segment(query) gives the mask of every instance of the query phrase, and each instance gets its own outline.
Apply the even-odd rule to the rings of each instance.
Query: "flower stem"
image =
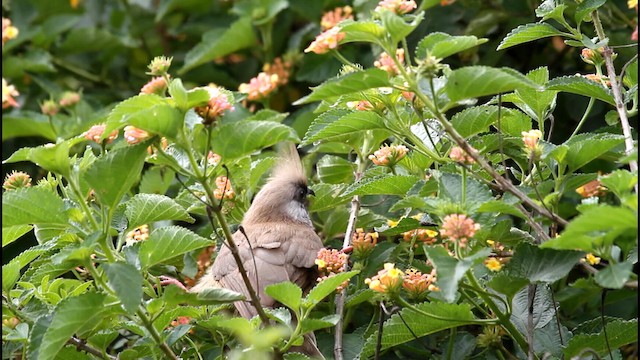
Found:
[[[592,107],[595,102],[595,98],[591,97],[588,104],[586,109],[581,119],[576,127],[574,131],[571,135],[567,140],[568,141],[576,135],[586,120],[588,116],[591,111]]]

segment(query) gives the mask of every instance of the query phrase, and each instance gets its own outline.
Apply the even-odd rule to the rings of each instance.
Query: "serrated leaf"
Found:
[[[184,116],[182,112],[172,106],[163,98],[154,94],[141,94],[130,98],[116,105],[107,118],[107,122],[103,137],[104,139],[114,130],[122,128],[126,125],[130,125],[157,135],[165,136],[171,139],[175,139],[184,122]]]
[[[469,66],[452,71],[445,86],[445,89],[451,101],[459,101],[465,99],[508,92],[521,88],[539,88],[539,86],[520,73],[510,68],[495,68],[484,66]]]
[[[375,112],[371,111],[335,111],[328,112],[316,118],[310,126],[301,144],[302,146],[311,144],[317,141],[338,141],[348,135],[367,131],[375,129],[386,129],[383,118]]]
[[[386,224],[384,224],[380,227],[375,228],[375,231],[379,232],[386,236],[393,236],[401,234],[421,227],[420,221],[413,218],[401,218],[395,226],[391,227]]]
[[[568,171],[572,172],[580,168],[601,156],[616,146],[624,142],[624,138],[622,135],[604,134],[594,134],[584,139],[567,144],[568,151],[564,159],[568,165]]]
[[[403,16],[398,15],[393,11],[384,9],[379,13],[383,27],[385,28],[392,43],[396,44],[409,35],[422,21],[424,16],[424,12]],[[410,19],[410,22],[406,23],[405,19]]]
[[[415,305],[421,311],[440,317],[445,318],[450,320],[441,320],[433,318],[407,308],[401,309],[400,314],[404,320],[404,322],[397,313],[393,315],[383,325],[383,333],[381,345],[381,350],[383,350],[415,340],[415,336],[419,338],[440,331],[473,323],[475,319],[468,304],[448,304],[440,302],[429,302]],[[371,358],[375,351],[377,340],[377,332],[368,337],[360,354],[360,358],[365,359]]]
[[[460,135],[466,138],[481,133],[488,132],[490,126],[497,120],[499,108],[496,106],[489,106],[486,105],[482,106],[478,106],[465,109],[454,115],[451,122]]]
[[[57,136],[49,124],[49,120],[48,117],[40,113],[28,111],[20,111],[20,112],[3,115],[2,120],[2,141],[14,138],[22,137],[35,136],[42,137],[50,141],[55,141]]]
[[[441,246],[423,246],[424,250],[429,260],[437,270],[438,276],[437,284],[444,299],[450,303],[455,301],[459,282],[468,270],[475,264],[487,257],[491,251],[489,248],[484,248],[471,256],[458,260],[449,255],[447,250]]]
[[[109,287],[113,289],[127,312],[131,314],[135,313],[141,303],[143,292],[142,288],[143,284],[143,277],[139,270],[134,266],[130,264],[122,262],[117,262],[113,263],[106,263],[102,265],[107,277]]]
[[[146,155],[146,144],[138,144],[140,145],[131,146],[117,150],[111,151],[107,154],[99,158],[89,167],[84,175],[84,180],[92,187],[101,203],[112,208],[116,206],[122,198],[138,180],[141,173]]]
[[[365,178],[353,184],[346,189],[344,194],[345,196],[362,195],[403,195],[407,193],[419,179],[418,177],[410,175],[381,175],[372,177]]]
[[[600,7],[606,3],[606,0],[585,0],[578,5],[576,9],[574,18],[579,27],[579,25],[581,22],[585,21],[592,11],[596,10]]]
[[[293,105],[300,105],[321,100],[327,100],[338,96],[352,93],[372,88],[383,87],[390,86],[388,72],[377,68],[370,68],[366,70],[350,73],[345,75],[330,79],[318,86],[312,88],[312,93],[294,102]]]
[[[289,141],[298,142],[299,140],[295,131],[290,127],[286,125],[271,121],[240,121],[231,123],[224,124],[212,132],[212,151],[220,155],[227,162],[252,154],[254,152],[282,141]]]
[[[487,285],[494,290],[506,295],[509,302],[524,286],[529,285],[529,281],[526,279],[517,277],[502,271],[497,274],[491,278]]]
[[[424,59],[428,53],[437,58],[445,58],[459,52],[461,52],[489,41],[486,39],[479,39],[475,36],[454,36],[440,32],[435,32],[429,34],[418,43],[416,50],[416,59]]]
[[[329,277],[323,280],[314,287],[307,295],[303,300],[303,306],[310,308],[314,307],[316,305],[326,297],[333,292],[337,290],[335,289],[343,283],[343,282],[348,280],[360,272],[358,269],[353,271],[345,272],[336,274]]]
[[[63,200],[57,195],[47,189],[36,187],[30,187],[11,191],[4,192],[2,196],[2,222],[3,228],[16,225],[37,224],[54,224],[64,226],[68,226],[68,220],[65,211],[65,206]]]
[[[335,314],[329,315],[324,317],[320,319],[309,318],[305,318],[302,322],[301,327],[302,328],[301,333],[306,333],[334,326],[338,323],[339,319],[339,315]]]
[[[503,214],[507,214],[519,217],[523,219],[527,219],[526,217],[519,209],[512,205],[499,200],[491,200],[480,205],[476,211],[479,212],[490,212]]]
[[[491,191],[488,186],[472,178],[467,178],[466,180],[465,197],[463,194],[462,178],[459,174],[441,173],[436,176],[438,182],[439,198],[448,200],[454,203],[465,204],[468,209],[473,210],[486,202],[493,200],[493,196]]]
[[[192,223],[195,221],[184,208],[172,199],[164,195],[150,194],[138,194],[126,202],[126,208],[125,213],[128,220],[128,229],[132,229],[141,225],[163,220],[178,220]]]
[[[316,195],[311,198],[309,210],[311,212],[317,212],[334,209],[341,204],[348,201],[349,197],[342,195],[346,186],[342,184],[316,184],[311,187]]]
[[[300,306],[302,299],[302,289],[294,283],[290,282],[280,282],[282,283],[273,284],[265,287],[265,293],[284,305],[288,307],[294,311],[294,312],[299,313]]]
[[[9,264],[2,266],[2,288],[4,292],[9,292],[18,280],[20,276],[20,263],[11,261]]]
[[[2,248],[9,244],[13,242],[32,230],[34,226],[28,225],[13,225],[15,226],[2,227]]]
[[[620,263],[610,264],[603,269],[599,270],[594,277],[595,281],[601,286],[605,288],[614,289],[621,289],[633,273],[633,262],[622,262]]]
[[[572,358],[580,354],[586,347],[596,352],[599,356],[608,356],[609,349],[616,349],[629,343],[637,342],[638,336],[638,319],[631,320],[618,320],[610,322],[606,326],[606,335],[604,330],[597,334],[590,334],[588,335],[582,334],[574,336],[569,342],[563,352],[567,359]]]
[[[319,180],[323,183],[336,184],[352,182],[355,169],[355,164],[341,157],[330,155],[325,155],[316,164],[317,173]]]
[[[608,189],[616,194],[620,199],[633,188],[638,182],[638,178],[637,174],[633,174],[627,170],[620,169],[614,171],[600,179],[601,183]],[[3,230],[3,237],[4,235],[4,228]]]
[[[615,102],[611,90],[599,83],[578,75],[571,76],[566,76],[555,78],[549,81],[546,88],[548,90],[555,90],[572,93],[589,97],[593,97],[600,100],[615,106]]]
[[[552,283],[566,276],[573,267],[585,255],[581,252],[577,251],[565,251],[549,249],[545,249],[526,243],[521,243],[515,248],[513,257],[505,269],[511,276],[528,279],[532,283],[543,282]]]
[[[566,35],[554,27],[546,23],[533,23],[531,24],[521,25],[511,31],[500,43],[496,50],[503,50],[513,46],[548,37]]]
[[[62,300],[55,308],[49,324],[41,327],[39,331],[33,330],[31,334],[29,348],[29,358],[36,360],[53,360],[70,337],[77,331],[89,324],[97,324],[108,313],[113,312],[113,307],[106,306],[106,296],[99,293],[90,292]]]
[[[168,88],[169,95],[173,98],[177,106],[185,111],[189,108],[187,108],[188,99],[187,92],[180,78],[170,80]]]
[[[177,226],[170,226],[156,229],[150,234],[148,239],[142,242],[140,246],[139,255],[142,267],[147,268],[188,252],[212,245],[212,241],[208,240],[185,228]]]
[[[198,306],[203,305],[217,305],[236,301],[245,300],[245,298],[242,294],[223,288],[208,288],[198,292],[186,292],[182,289],[174,285],[170,285],[164,289],[163,296],[167,306],[186,305]]]

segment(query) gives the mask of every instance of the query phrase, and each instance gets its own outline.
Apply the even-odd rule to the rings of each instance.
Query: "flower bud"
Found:
[[[11,174],[7,175],[3,184],[3,188],[8,191],[11,190],[16,190],[21,188],[30,187],[31,185],[31,177],[27,173],[13,170]]]
[[[147,74],[154,76],[162,76],[167,74],[168,70],[171,66],[172,58],[168,58],[164,56],[159,56],[154,58],[148,66],[149,70],[150,70]]]
[[[41,104],[40,109],[41,107],[41,112],[45,115],[52,116],[56,115],[59,111],[59,107],[57,103],[53,100],[46,100],[45,102]]]

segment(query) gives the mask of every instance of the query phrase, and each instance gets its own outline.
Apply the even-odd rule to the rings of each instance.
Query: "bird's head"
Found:
[[[255,197],[251,206],[245,215],[244,222],[260,222],[285,221],[300,222],[311,225],[308,210],[309,201],[307,196],[316,194],[308,186],[307,179],[297,152],[291,153],[282,158],[273,170],[271,176],[267,182]]]

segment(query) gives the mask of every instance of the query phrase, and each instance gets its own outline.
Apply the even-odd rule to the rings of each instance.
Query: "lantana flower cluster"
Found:
[[[209,100],[206,105],[194,108],[194,110],[203,120],[203,124],[208,125],[213,123],[228,110],[232,111],[235,109],[230,102],[228,96],[217,86],[210,85],[205,88],[209,94]]]
[[[480,228],[480,225],[475,223],[472,219],[463,214],[451,214],[444,217],[440,231],[441,236],[453,242],[457,242],[460,247],[465,247],[469,239],[473,237]]]
[[[251,101],[259,101],[266,98],[274,91],[275,91],[278,85],[279,77],[278,75],[274,73],[260,72],[255,78],[250,79],[249,83],[242,83],[239,87],[239,92],[242,93],[247,94],[247,99]]]
[[[379,57],[374,63],[374,66],[381,69],[386,71],[392,76],[399,74],[399,70],[393,59],[390,55],[385,52],[382,52]],[[405,55],[404,53],[404,49],[401,48],[396,50],[396,56],[400,64],[404,64],[404,59]]]
[[[342,7],[338,7],[330,11],[324,13],[321,20],[320,24],[323,31],[327,30],[332,28],[342,21],[348,19],[353,19],[353,9],[349,6]]]
[[[220,176],[215,179],[216,188],[214,191],[214,197],[219,200],[223,199],[230,200],[235,197],[235,193],[228,178],[225,176]]]
[[[417,3],[413,0],[383,0],[378,3],[378,5],[374,11],[378,12],[383,9],[385,9],[395,13],[395,14],[402,15],[408,13],[417,8]]]
[[[475,163],[475,162],[474,158],[470,156],[467,152],[460,147],[459,146],[455,146],[450,150],[449,157],[454,161],[460,163],[469,165]]]
[[[605,195],[607,188],[603,185],[599,179],[595,179],[577,188],[576,192],[583,198],[599,197]]]
[[[346,35],[344,32],[341,32],[341,28],[339,26],[335,26],[331,28],[318,35],[314,41],[304,50],[305,53],[312,52],[319,54],[324,54],[332,50],[337,48],[340,41],[343,40]]]
[[[87,140],[91,140],[99,144],[102,143],[101,138],[106,128],[106,124],[96,124],[98,125],[93,125],[90,129],[86,131],[83,135]],[[117,138],[118,134],[118,130],[113,130],[104,140],[107,144],[111,143]]]
[[[135,242],[147,240],[150,232],[148,224],[144,224],[137,227],[126,234],[125,243],[127,245],[131,245],[135,243]]]
[[[6,79],[2,78],[2,108],[5,109],[11,107],[19,107],[16,97],[20,95],[15,86],[8,83]]]
[[[348,254],[334,249],[328,249],[324,248],[319,250],[315,263],[318,268],[320,276],[316,280],[320,282],[327,278],[344,271],[347,262],[349,258]],[[336,291],[340,291],[348,286],[348,280],[337,287]]]
[[[376,151],[371,155],[369,155],[369,159],[375,164],[381,166],[392,166],[405,157],[408,152],[408,148],[403,145],[391,145],[391,146],[384,144],[380,149]]]
[[[363,228],[357,228],[353,234],[351,243],[353,247],[354,255],[359,258],[366,258],[371,252],[374,248],[380,235],[376,232],[365,232]]]
[[[432,245],[436,243],[437,239],[438,232],[433,230],[427,229],[415,229],[402,233],[403,240],[410,243],[415,236],[416,242],[416,246],[418,246],[417,241],[428,245]]]
[[[429,274],[425,274],[415,269],[408,269],[404,274],[402,286],[408,293],[410,298],[418,300],[423,299],[429,291],[439,291],[439,288],[434,284],[437,280],[436,274],[436,270],[433,268]]]
[[[542,152],[542,150],[539,144],[539,141],[542,137],[542,131],[535,129],[525,132],[521,132],[522,137],[525,147],[525,151],[528,155],[534,159],[538,159]]]
[[[32,180],[29,174],[24,172],[15,170],[6,176],[3,184],[3,188],[8,191],[11,190],[16,190],[21,188],[30,187]]]

